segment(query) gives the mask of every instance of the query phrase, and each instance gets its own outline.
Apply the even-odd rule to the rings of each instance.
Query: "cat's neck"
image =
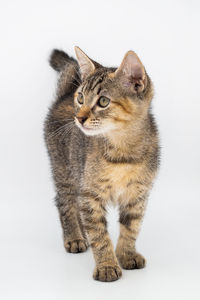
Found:
[[[137,161],[141,159],[145,154],[148,148],[150,141],[150,132],[146,129],[150,127],[147,126],[148,118],[147,118],[126,126],[120,130],[113,130],[106,134],[105,138],[105,142],[103,150],[103,154],[108,160],[113,161],[126,162]]]

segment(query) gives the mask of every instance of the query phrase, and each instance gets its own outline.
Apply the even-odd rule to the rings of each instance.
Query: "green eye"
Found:
[[[106,98],[108,97],[101,96],[103,97],[100,97],[97,103],[99,106],[105,108],[103,107],[107,107],[110,102],[110,99]]]
[[[77,100],[79,104],[83,104],[84,100],[82,93],[78,93]]]

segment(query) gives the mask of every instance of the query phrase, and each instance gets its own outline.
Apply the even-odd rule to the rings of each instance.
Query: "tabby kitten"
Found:
[[[145,209],[148,194],[150,190],[158,167],[159,155],[158,137],[157,130],[150,108],[153,92],[152,83],[143,65],[137,55],[132,51],[127,52],[119,68],[107,68],[90,59],[80,48],[74,47],[78,62],[62,51],[54,50],[50,58],[50,64],[59,74],[56,99],[49,111],[45,124],[45,139],[49,154],[57,193],[56,200],[64,235],[64,244],[67,251],[73,253],[86,251],[87,247],[91,246],[96,263],[93,276],[95,280],[106,281],[113,281],[119,279],[122,274],[120,266],[125,269],[136,269],[145,267],[145,258],[136,251],[136,241]],[[110,201],[119,205],[120,235],[115,252],[107,230],[106,213],[106,204]]]

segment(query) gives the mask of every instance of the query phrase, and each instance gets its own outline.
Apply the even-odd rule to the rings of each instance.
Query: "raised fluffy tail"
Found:
[[[61,50],[54,49],[51,54],[49,60],[49,62],[52,68],[58,72],[59,72],[59,76],[57,85],[57,89],[56,93],[57,95],[57,99],[61,100],[66,98],[68,95],[73,94],[79,85],[80,85],[81,81],[80,73],[78,63],[73,57],[71,57],[63,51]]]
[[[61,50],[55,49],[54,49],[51,54],[49,60],[49,62],[52,68],[55,70],[59,72],[63,70],[66,64],[69,63],[73,62],[77,63],[75,59],[74,58],[69,56],[68,54]]]

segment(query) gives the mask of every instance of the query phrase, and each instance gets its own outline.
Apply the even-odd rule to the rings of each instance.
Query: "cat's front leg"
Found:
[[[67,252],[74,253],[78,253],[86,251],[88,246],[87,240],[84,231],[82,227],[81,220],[79,220],[80,216],[77,205],[76,204],[76,198],[72,195],[69,194],[66,188],[62,187],[62,189],[60,186],[59,192],[57,195],[56,200],[56,204],[58,209],[62,227],[63,229],[64,245]]]
[[[91,246],[96,263],[96,266],[94,271],[93,278],[96,280],[108,282],[117,280],[121,277],[122,273],[115,254],[109,235],[107,231],[107,224],[105,216],[106,212],[105,208],[103,204],[103,200],[95,194],[86,192],[82,194],[80,201],[81,205],[81,213],[84,226],[88,236],[89,242]]]
[[[120,234],[119,239],[117,244],[116,253],[118,259],[123,269],[137,269],[144,268],[146,263],[145,258],[141,254],[137,253],[135,245],[144,213],[146,204],[146,197],[144,194],[142,197],[138,195],[138,197],[130,199],[130,201],[123,205],[123,202],[120,206],[120,219],[119,217],[120,225]]]

